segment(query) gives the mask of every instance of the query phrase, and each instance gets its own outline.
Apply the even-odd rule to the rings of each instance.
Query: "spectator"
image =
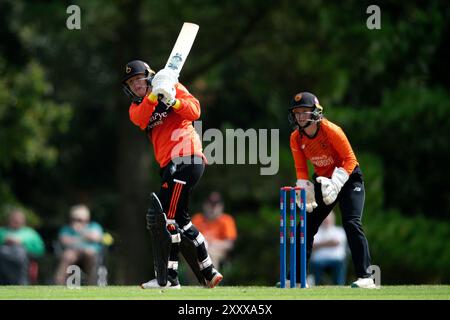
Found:
[[[27,285],[29,282],[28,270],[30,259],[38,258],[44,254],[45,250],[44,244],[39,234],[33,229],[26,226],[26,217],[20,209],[15,208],[9,213],[7,227],[0,227],[0,285]]]
[[[224,204],[219,192],[212,192],[207,200],[203,203],[203,213],[198,213],[193,216],[192,222],[204,236],[206,240],[208,251],[214,265],[220,267],[220,264],[226,259],[228,254],[233,248],[237,236],[237,232],[234,218],[230,215],[223,212],[224,208]]]
[[[67,268],[71,265],[77,265],[87,274],[87,281],[89,285],[95,285],[97,276],[97,267],[102,249],[103,229],[98,223],[90,221],[90,212],[87,206],[83,205],[76,205],[71,208],[70,213],[70,224],[64,226],[60,229],[58,241],[62,251],[59,264],[55,277],[55,283],[61,285],[65,284]]]
[[[313,272],[316,285],[323,284],[322,276],[325,271],[330,270],[333,272],[333,284],[340,285],[345,285],[346,275],[346,255],[347,243],[345,231],[342,227],[335,225],[335,215],[333,210],[322,223],[314,239],[312,254],[310,262],[311,271]]]

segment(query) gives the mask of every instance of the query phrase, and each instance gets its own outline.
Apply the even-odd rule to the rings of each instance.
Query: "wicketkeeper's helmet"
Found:
[[[147,89],[151,85],[151,81],[155,73],[149,66],[148,64],[143,61],[139,60],[134,60],[127,63],[124,70],[124,76],[122,80],[122,84],[124,92],[131,98],[132,102],[139,103],[141,102],[143,98],[136,95],[131,89],[126,82],[129,79],[136,75],[141,74],[143,75],[147,82]]]
[[[323,117],[322,113],[323,109],[319,102],[318,98],[313,94],[309,92],[303,92],[296,94],[292,99],[288,111],[289,111],[288,116],[289,121],[293,126],[297,126],[301,129],[305,129],[307,127],[313,122],[320,122]],[[311,115],[306,125],[300,126],[296,120],[292,110],[300,107],[305,107],[313,109],[308,113]]]

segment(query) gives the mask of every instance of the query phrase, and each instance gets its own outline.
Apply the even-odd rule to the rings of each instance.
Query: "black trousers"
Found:
[[[363,278],[368,277],[372,274],[366,270],[371,264],[371,260],[368,243],[362,227],[361,220],[364,206],[365,194],[363,175],[361,170],[358,165],[349,177],[349,180],[344,184],[335,202],[329,205],[324,205],[321,189],[321,184],[316,182],[316,176],[313,177],[314,188],[315,192],[315,198],[318,205],[311,213],[307,213],[307,261],[310,258],[315,234],[316,234],[321,224],[338,202],[342,216],[342,224],[346,234],[356,274],[358,278]],[[297,230],[297,283],[300,279],[300,229],[298,225]]]
[[[202,176],[205,168],[205,165],[202,158],[197,156],[189,156],[184,158],[177,158],[161,169],[160,173],[161,177],[161,185],[158,197],[168,218],[176,221],[179,226],[182,227],[189,223],[191,219],[189,212],[189,199],[194,188]]]
[[[161,169],[161,187],[158,195],[165,213],[169,222],[168,229],[172,237],[172,244],[169,257],[168,274],[173,278],[178,277],[178,264],[181,238],[180,231],[195,248],[196,255],[188,257],[191,261],[196,260],[203,275],[207,280],[211,280],[213,266],[205,245],[205,238],[191,222],[191,218],[189,212],[189,200],[193,190],[203,174],[205,166],[202,158],[197,156],[189,156],[172,160],[168,165]],[[190,251],[185,254],[194,255],[193,251]],[[173,224],[170,220],[174,220],[178,228]]]

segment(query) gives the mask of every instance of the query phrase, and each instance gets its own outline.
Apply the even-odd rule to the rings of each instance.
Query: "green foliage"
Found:
[[[67,104],[58,105],[47,97],[51,92],[52,87],[44,78],[44,72],[41,66],[32,62],[19,72],[12,72],[6,73],[4,78],[0,79],[0,124],[2,128],[0,135],[0,168],[8,168],[14,163],[32,165],[41,162],[47,165],[54,165],[59,152],[50,140],[53,134],[64,133],[68,128],[68,121],[71,115],[71,111]],[[0,65],[0,70],[6,68]]]
[[[442,88],[426,88],[412,84],[404,84],[396,88],[384,92],[381,105],[377,109],[356,108],[352,107],[328,110],[327,117],[341,125],[350,138],[354,149],[368,151],[378,155],[383,164],[384,190],[391,191],[383,193],[385,204],[389,207],[396,207],[406,213],[423,214],[450,219],[450,189],[440,185],[442,176],[450,176],[450,168],[442,164],[450,162],[450,146],[447,141],[450,134],[450,95]]]
[[[43,68],[37,62],[31,62],[26,66],[17,70],[7,69],[4,61],[0,59],[0,71],[3,76],[0,79],[0,139],[0,201],[3,205],[8,204],[20,205],[21,201],[17,199],[11,188],[11,184],[14,180],[14,170],[19,167],[31,169],[37,165],[42,165],[46,167],[51,167],[55,165],[58,155],[58,148],[51,142],[55,135],[67,132],[71,114],[71,110],[67,104],[56,104],[50,97],[52,86],[45,80]],[[39,219],[31,209],[24,209],[32,225],[39,225]]]
[[[423,216],[407,217],[401,214],[396,210],[383,210],[385,211],[367,215],[364,221],[372,255],[372,263],[380,266],[382,282],[392,284],[417,283],[449,283],[450,279],[448,271],[450,267],[450,248],[447,240],[450,236],[450,222],[442,221]]]

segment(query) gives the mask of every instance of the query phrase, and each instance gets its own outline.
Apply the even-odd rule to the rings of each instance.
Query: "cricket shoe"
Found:
[[[211,271],[213,276],[212,277],[210,281],[206,280],[206,286],[210,288],[213,288],[217,286],[223,279],[223,275],[214,268],[213,267],[212,271]]]
[[[143,283],[140,285],[142,289],[158,289],[165,288],[176,289],[180,289],[181,287],[177,278],[176,279],[172,279],[169,277],[166,285],[164,286],[160,286],[155,278],[145,283]]]
[[[355,281],[351,284],[351,288],[361,288],[372,289],[376,289],[377,287],[374,282],[373,278],[357,278],[359,279]]]

